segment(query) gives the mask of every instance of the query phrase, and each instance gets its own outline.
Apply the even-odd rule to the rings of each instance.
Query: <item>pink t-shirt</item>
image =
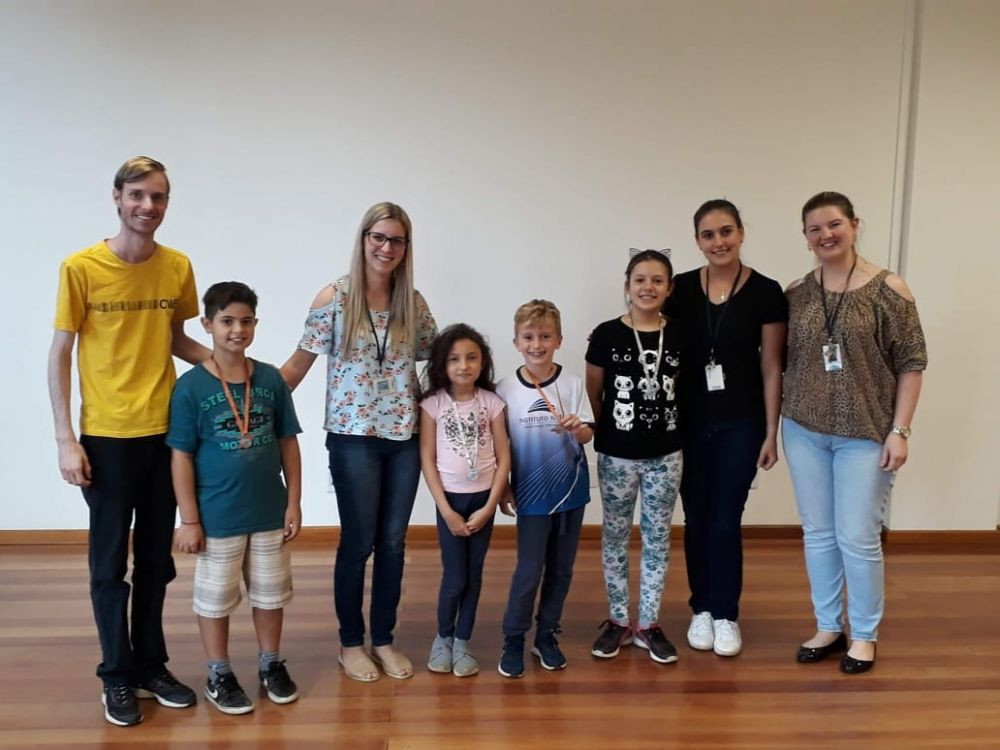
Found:
[[[491,427],[492,421],[504,411],[505,404],[495,393],[476,388],[474,400],[455,402],[445,390],[439,390],[423,400],[419,406],[436,422],[436,463],[443,487],[447,492],[468,493],[484,491],[491,487],[496,467],[496,459]],[[479,472],[475,479],[469,479],[470,467],[475,467],[472,473]]]

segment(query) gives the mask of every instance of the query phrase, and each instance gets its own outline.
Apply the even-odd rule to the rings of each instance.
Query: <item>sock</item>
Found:
[[[215,678],[223,674],[232,673],[233,671],[228,659],[219,659],[215,660],[208,660],[206,663],[208,667],[211,677]]]
[[[261,672],[266,672],[272,663],[279,661],[279,651],[262,651],[258,653],[258,667]]]

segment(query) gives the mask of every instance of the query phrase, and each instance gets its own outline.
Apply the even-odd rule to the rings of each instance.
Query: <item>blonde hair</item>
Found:
[[[514,318],[515,337],[520,327],[527,325],[538,325],[548,318],[552,320],[558,336],[562,338],[561,323],[561,315],[555,304],[550,301],[542,299],[532,299],[517,308]]]
[[[162,173],[167,184],[168,195],[170,190],[169,180],[166,175],[166,168],[161,162],[146,156],[139,156],[128,159],[118,170],[114,178],[114,189],[121,191],[126,183],[138,181],[150,174],[156,172]]]
[[[345,301],[343,335],[341,343],[341,356],[347,358],[357,338],[369,331],[366,267],[364,248],[365,236],[372,226],[382,220],[393,219],[401,224],[409,241],[402,260],[392,273],[390,284],[390,347],[407,341],[416,346],[416,294],[413,284],[412,254],[413,250],[411,221],[405,211],[395,203],[380,202],[368,209],[364,215],[357,234],[348,279],[347,297]]]

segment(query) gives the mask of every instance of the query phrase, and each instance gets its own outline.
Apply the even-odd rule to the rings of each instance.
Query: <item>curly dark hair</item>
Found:
[[[425,373],[427,384],[424,396],[429,396],[442,389],[450,391],[450,382],[447,372],[447,361],[452,348],[457,341],[470,340],[480,348],[482,362],[481,371],[475,383],[475,387],[495,392],[493,359],[491,351],[483,336],[469,325],[462,323],[455,323],[443,329],[433,342]]]

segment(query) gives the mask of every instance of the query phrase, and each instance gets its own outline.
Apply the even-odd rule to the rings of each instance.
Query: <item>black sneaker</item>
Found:
[[[611,658],[617,656],[621,646],[633,643],[633,630],[628,626],[619,625],[610,620],[606,620],[598,627],[604,627],[603,631],[595,641],[591,650],[592,655],[602,658]]]
[[[269,663],[267,670],[259,670],[259,678],[262,685],[265,689],[270,700],[279,704],[285,704],[293,702],[298,698],[296,684],[291,679],[285,666],[285,660]]]
[[[219,710],[224,713],[234,715],[244,714],[253,711],[254,704],[241,687],[233,673],[230,672],[209,677],[204,692],[207,699]]]
[[[196,704],[196,694],[191,688],[178,681],[172,673],[166,671],[160,675],[139,683],[132,688],[137,698],[144,699],[155,698],[159,704],[172,708],[183,708],[192,706]]]
[[[104,687],[102,695],[102,702],[105,707],[105,717],[108,722],[118,726],[130,726],[139,724],[143,718],[132,690],[127,684],[111,684]]]
[[[521,636],[509,636],[505,637],[504,644],[498,667],[498,672],[502,675],[509,678],[521,678],[524,674],[524,638],[522,634]]]
[[[658,625],[654,625],[644,630],[637,630],[635,634],[634,645],[649,651],[650,659],[663,664],[676,662],[678,658],[676,650],[672,643],[668,640]]]
[[[531,651],[531,653],[540,659],[541,666],[547,670],[560,670],[566,667],[567,662],[565,657],[559,648],[555,635],[556,631],[545,631],[547,632],[537,633]]]

